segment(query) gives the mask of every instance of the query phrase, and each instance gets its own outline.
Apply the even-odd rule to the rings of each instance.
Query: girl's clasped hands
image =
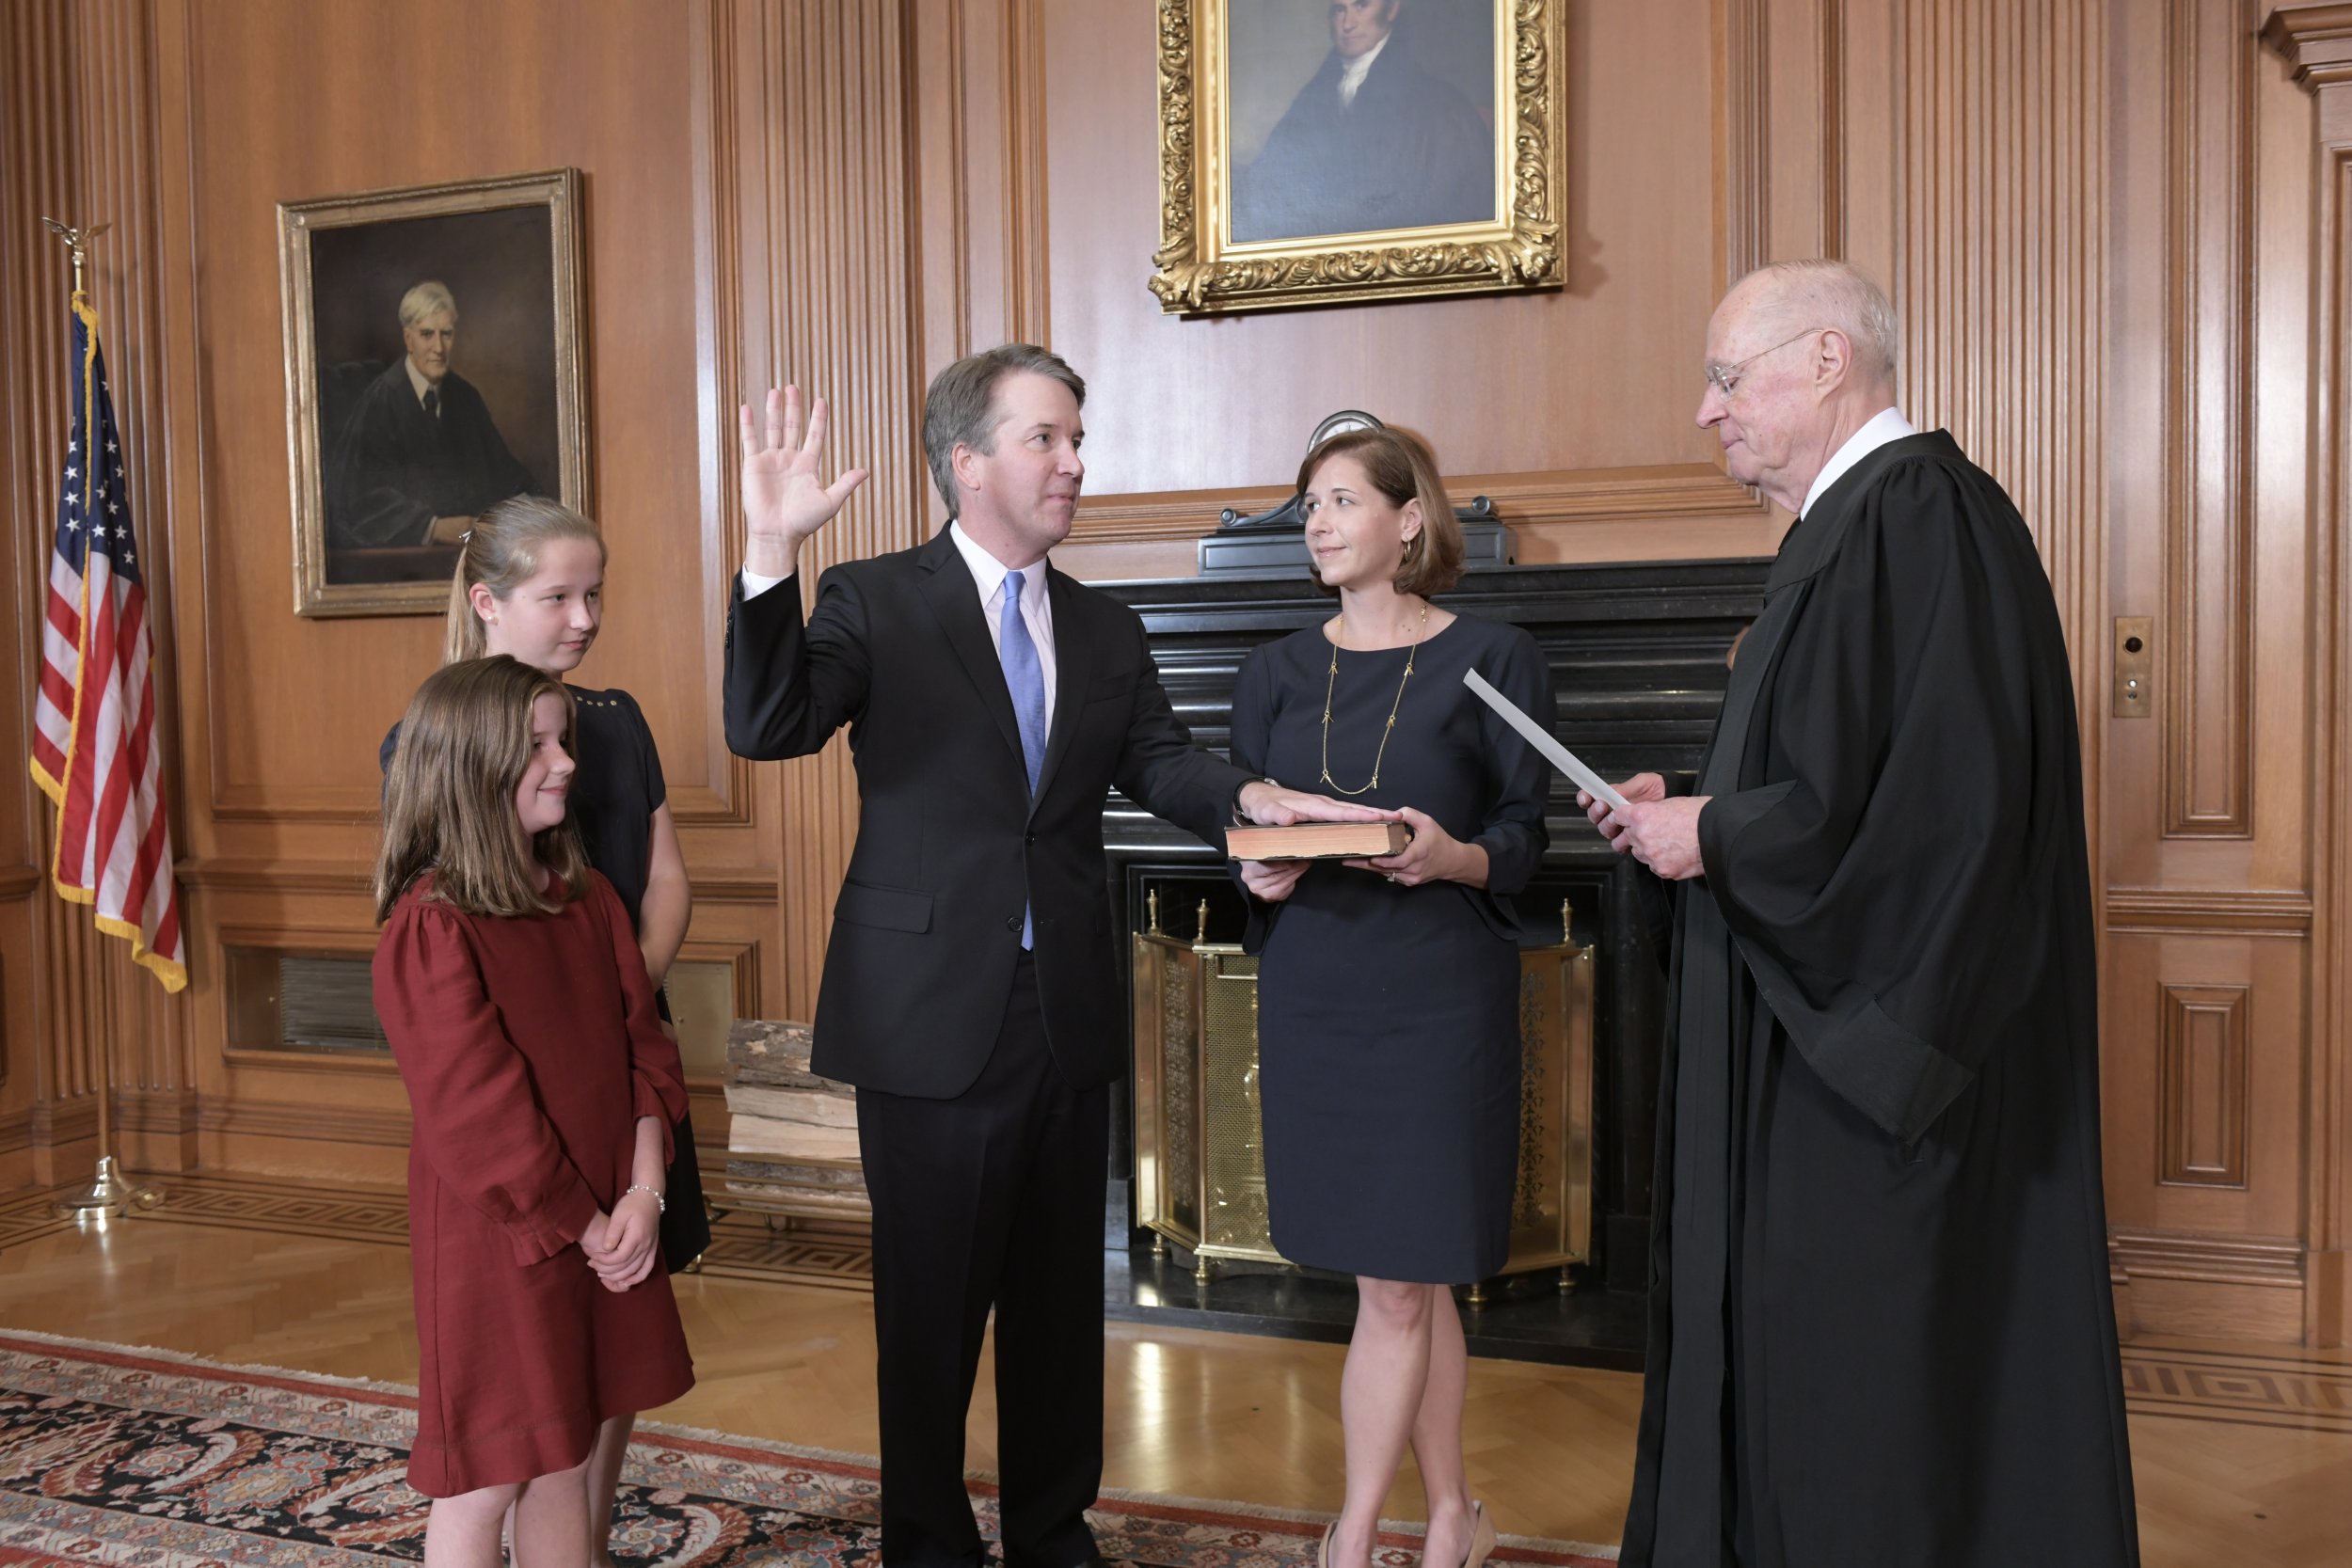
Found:
[[[660,1242],[660,1207],[650,1194],[639,1188],[625,1193],[609,1214],[600,1210],[581,1233],[580,1245],[589,1265],[608,1291],[621,1291],[639,1284],[649,1275]]]

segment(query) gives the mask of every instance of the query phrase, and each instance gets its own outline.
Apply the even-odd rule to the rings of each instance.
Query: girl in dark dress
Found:
[[[1495,1527],[1469,1494],[1461,1441],[1467,1352],[1451,1286],[1486,1278],[1506,1260],[1518,1140],[1518,927],[1507,899],[1530,879],[1546,847],[1547,765],[1462,684],[1470,668],[1545,722],[1553,709],[1545,659],[1524,630],[1451,614],[1422,595],[1449,587],[1460,571],[1462,536],[1427,447],[1404,432],[1362,429],[1333,437],[1310,453],[1299,479],[1316,578],[1341,601],[1333,620],[1253,651],[1238,674],[1231,736],[1233,761],[1279,784],[1391,810],[1415,834],[1404,852],[1377,860],[1244,863],[1240,874],[1252,898],[1248,947],[1262,954],[1259,985],[1262,1096],[1273,1241],[1293,1262],[1357,1275],[1360,1305],[1342,1386],[1347,1481],[1343,1512],[1324,1541],[1326,1568],[1366,1568],[1382,1503],[1409,1440],[1428,1497],[1427,1568],[1478,1567],[1495,1544]]]
[[[421,1371],[409,1485],[433,1498],[424,1558],[446,1568],[496,1568],[502,1518],[512,1510],[517,1562],[583,1562],[591,1553],[588,1465],[604,1424],[682,1396],[694,1380],[659,1245],[669,1132],[686,1104],[677,1048],[660,1025],[639,950],[611,884],[585,864],[566,816],[573,771],[571,704],[560,681],[502,657],[444,667],[420,688],[387,785],[384,841],[374,883],[383,934],[373,964],[374,999],[413,1109],[408,1213]]]
[[[445,663],[504,653],[561,680],[580,664],[599,631],[606,549],[595,522],[549,499],[523,496],[497,503],[478,515],[466,537],[453,582],[445,636]],[[610,881],[628,920],[649,978],[658,990],[679,949],[691,917],[691,898],[654,739],[636,700],[624,690],[570,688],[577,717],[579,766],[569,808],[589,862]],[[674,1132],[662,1227],[664,1256],[672,1272],[685,1269],[709,1238],[690,1122],[682,1114]],[[613,1417],[599,1435],[590,1470],[591,1565],[611,1568],[606,1542],[633,1416]],[[397,724],[385,740],[380,760],[389,772],[402,731]]]

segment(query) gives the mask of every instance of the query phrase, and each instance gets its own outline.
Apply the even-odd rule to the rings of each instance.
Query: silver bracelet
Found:
[[[643,1192],[655,1198],[658,1214],[666,1215],[666,1202],[661,1192],[649,1185],[639,1183],[632,1183],[624,1190],[624,1196],[628,1193]]]

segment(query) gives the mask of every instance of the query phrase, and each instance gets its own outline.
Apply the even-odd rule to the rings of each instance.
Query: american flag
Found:
[[[97,339],[95,313],[79,292],[73,295],[70,358],[71,426],[51,561],[31,762],[32,776],[57,805],[54,881],[62,897],[92,906],[100,929],[132,941],[134,960],[156,973],[168,991],[186,986],[185,943],[161,784],[151,632],[118,436]]]

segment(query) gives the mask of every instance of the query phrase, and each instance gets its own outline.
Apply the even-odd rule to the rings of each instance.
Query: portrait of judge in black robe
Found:
[[[1591,807],[1603,833],[1674,886],[1676,934],[1660,1106],[1645,1394],[1622,1561],[1631,1568],[1848,1565],[1976,1568],[2027,1562],[2115,1568],[2139,1560],[2103,1208],[2090,887],[2073,681],[2052,589],[2026,527],[2002,488],[1944,432],[1915,432],[1895,406],[1896,316],[1877,287],[1843,262],[1767,267],[1735,286],[1710,321],[1701,423],[1719,439],[1726,470],[1797,514],[1735,660],[1716,732],[1692,795],[1671,798],[1656,773],[1627,781],[1623,810]]]
[[[455,298],[439,281],[423,281],[407,290],[400,305],[403,356],[365,384],[336,434],[326,460],[326,532],[330,552],[455,545],[477,513],[496,501],[519,494],[539,494],[533,475],[510,451],[480,390],[452,368],[459,323]]]
[[[1440,70],[1431,19],[1401,0],[1329,0],[1331,48],[1274,126],[1256,156],[1233,175],[1232,239],[1243,243],[1492,220],[1497,216],[1497,145],[1492,127],[1491,75],[1483,99],[1475,100]],[[1232,66],[1232,90],[1237,97],[1270,87],[1250,79],[1264,69],[1237,49]],[[1491,72],[1491,14],[1480,8],[1486,24],[1485,58]]]

